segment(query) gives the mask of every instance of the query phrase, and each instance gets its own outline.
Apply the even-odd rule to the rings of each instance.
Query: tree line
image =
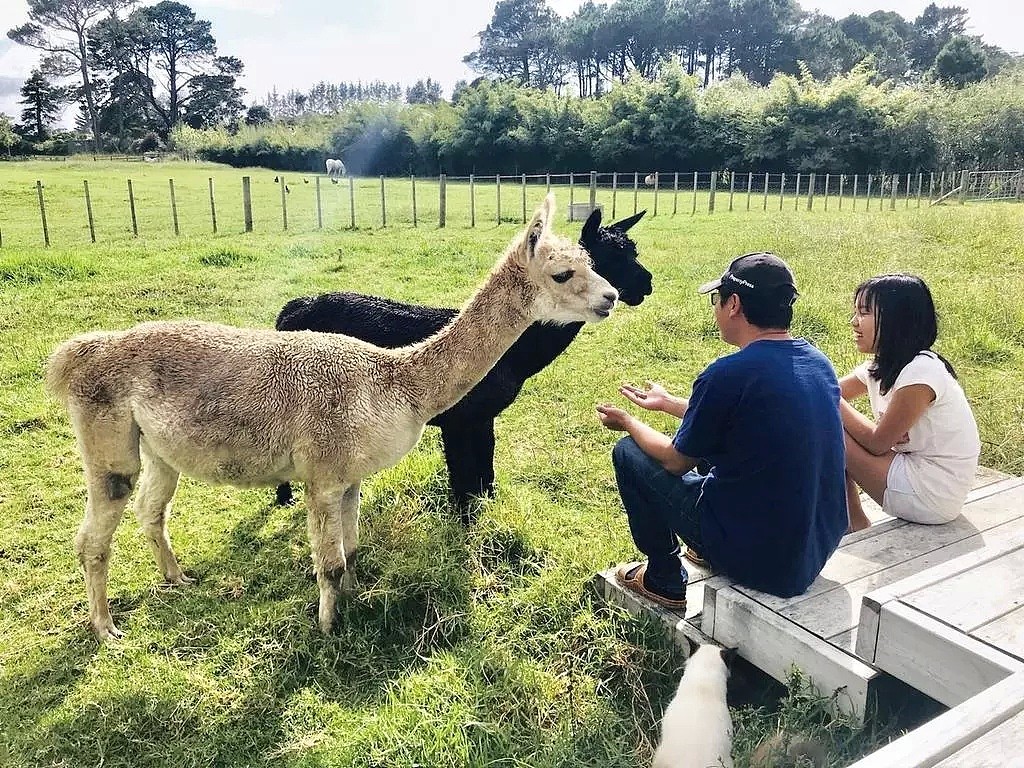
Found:
[[[354,102],[333,115],[315,115],[240,129],[176,130],[175,145],[198,157],[239,166],[262,166],[303,171],[322,170],[325,157],[341,157],[351,173],[358,175],[510,174],[579,171],[684,171],[723,169],[742,171],[864,173],[914,173],[939,169],[1024,168],[1024,72],[1007,72],[957,90],[930,83],[895,87],[867,63],[825,81],[805,69],[799,76],[779,74],[766,87],[740,76],[704,86],[676,62],[663,67],[652,81],[636,75],[614,84],[600,99],[587,99],[486,79],[462,89],[453,101],[419,104]]]
[[[1022,68],[1020,59],[965,33],[969,15],[963,7],[930,5],[912,22],[889,10],[837,19],[803,10],[795,0],[613,0],[605,5],[588,0],[574,14],[562,19],[542,0],[499,0],[476,48],[464,60],[482,76],[456,85],[447,102],[438,83],[428,78],[405,88],[400,83],[320,81],[307,90],[273,91],[246,109],[238,82],[244,63],[219,51],[210,23],[176,0],[138,7],[138,0],[28,0],[29,22],[8,32],[10,39],[41,51],[41,61],[22,87],[20,123],[0,115],[0,148],[56,154],[82,148],[85,139],[93,150],[142,151],[162,148],[173,136],[210,128],[210,136],[246,135],[275,123],[304,126],[286,154],[347,153],[366,169],[381,167],[376,148],[384,141],[397,148],[390,169],[554,167],[567,161],[605,167],[653,151],[648,161],[689,163],[687,151],[673,148],[673,138],[643,139],[669,126],[701,145],[707,132],[717,130],[746,162],[791,163],[783,151],[760,150],[772,126],[755,131],[744,124],[704,125],[702,114],[713,114],[724,92],[751,100],[733,111],[745,120],[767,118],[773,83],[856,82],[879,88],[887,105],[907,99],[934,113],[949,91],[1009,76]],[[904,107],[862,105],[846,114],[832,107],[836,119],[863,120]],[[920,151],[939,159],[951,144],[933,124],[920,129],[932,139]],[[80,106],[75,133],[54,132],[52,125],[68,103]],[[589,149],[558,150],[552,135],[574,148],[586,138],[597,143]],[[877,151],[857,163],[882,163]],[[316,116],[328,116],[329,130],[318,127]],[[663,107],[672,118],[643,111]],[[886,89],[911,89],[904,99]],[[631,98],[649,102],[636,110]],[[896,132],[900,115],[885,130]],[[712,160],[713,152],[689,153]],[[217,138],[218,145],[242,145]],[[255,146],[248,154],[270,151]]]

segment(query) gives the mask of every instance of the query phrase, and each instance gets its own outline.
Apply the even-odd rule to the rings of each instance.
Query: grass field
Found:
[[[957,367],[982,429],[985,465],[1024,474],[1024,247],[1021,208],[1010,203],[886,211],[741,211],[645,218],[633,231],[656,291],[640,308],[620,307],[607,322],[586,329],[563,356],[531,381],[498,423],[498,497],[483,507],[478,524],[464,532],[447,506],[443,463],[433,429],[402,463],[365,484],[359,597],[344,604],[336,636],[322,638],[305,606],[317,596],[309,571],[304,508],[274,509],[270,490],[239,490],[181,481],[170,529],[181,563],[200,583],[186,590],[161,588],[150,552],[129,513],[115,538],[110,585],[113,612],[126,639],[99,649],[86,629],[85,593],[71,544],[85,502],[79,460],[65,413],[39,385],[44,359],[58,341],[89,328],[121,328],[146,319],[191,317],[268,327],[289,297],[342,288],[455,307],[468,297],[519,226],[482,218],[469,229],[468,200],[449,199],[449,227],[402,225],[397,213],[408,202],[396,192],[387,230],[372,218],[380,182],[366,181],[364,225],[351,232],[340,201],[330,203],[324,232],[316,232],[311,184],[289,179],[289,232],[281,232],[280,195],[270,170],[253,170],[257,231],[241,235],[240,172],[210,165],[0,164],[0,602],[0,765],[644,766],[649,761],[658,719],[676,684],[683,660],[654,629],[592,599],[586,583],[597,569],[634,554],[615,490],[609,453],[616,436],[600,428],[592,409],[625,380],[655,379],[682,393],[711,358],[729,351],[717,338],[707,302],[693,288],[746,249],[774,248],[794,267],[801,289],[795,329],[822,347],[842,374],[858,362],[847,323],[852,288],[867,275],[898,269],[918,272],[931,283],[943,318],[939,348]],[[827,720],[819,703],[798,692],[779,709],[737,710],[739,766],[755,740],[782,719],[787,728],[814,726],[830,741],[832,766],[840,766],[885,735]],[[146,204],[138,239],[131,237],[123,186],[130,174]],[[33,182],[45,181],[53,247],[42,249]],[[100,236],[90,245],[80,190],[88,177]],[[174,237],[162,196],[174,174],[182,233]],[[210,234],[207,179],[212,174],[218,191],[220,235]],[[426,190],[422,211],[436,210],[436,188]],[[342,199],[342,185],[323,184],[324,195]],[[576,235],[580,225],[563,223],[560,232]],[[530,188],[531,209],[544,192]],[[632,213],[631,196],[617,211]]]

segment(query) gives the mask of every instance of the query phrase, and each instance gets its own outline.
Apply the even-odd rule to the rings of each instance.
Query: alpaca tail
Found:
[[[45,373],[45,385],[48,392],[59,399],[66,402],[69,395],[72,379],[77,369],[95,355],[110,334],[102,332],[95,332],[77,336],[59,345],[50,356],[47,362]]]

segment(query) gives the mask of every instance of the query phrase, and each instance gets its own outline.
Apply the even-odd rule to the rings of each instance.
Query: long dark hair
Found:
[[[854,294],[856,306],[863,306],[875,314],[875,358],[869,369],[871,377],[880,382],[880,390],[883,395],[891,389],[902,369],[922,351],[930,351],[937,338],[938,320],[931,292],[923,280],[915,275],[898,273],[872,277],[859,285]],[[955,379],[956,373],[952,366],[944,357],[933,352]]]

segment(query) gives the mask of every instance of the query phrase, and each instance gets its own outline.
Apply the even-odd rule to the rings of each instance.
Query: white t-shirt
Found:
[[[854,375],[866,384],[871,407],[876,421],[884,414],[895,391],[909,385],[924,384],[933,390],[935,398],[904,438],[891,448],[904,455],[909,483],[924,504],[951,519],[959,513],[968,492],[972,487],[980,453],[980,440],[975,419],[962,388],[934,353],[925,351],[920,353],[903,368],[890,391],[884,395],[879,392],[880,383],[869,375],[869,361],[854,370]]]

